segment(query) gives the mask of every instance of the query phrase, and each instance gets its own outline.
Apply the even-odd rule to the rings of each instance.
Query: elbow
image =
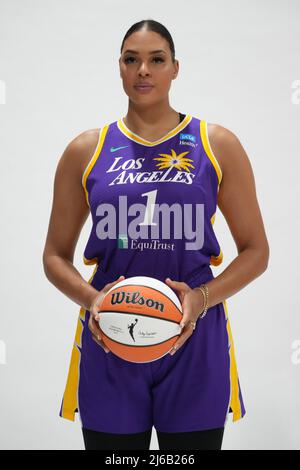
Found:
[[[48,259],[43,252],[42,260],[43,270],[44,272],[46,277],[48,278]]]
[[[268,268],[270,255],[270,249],[267,240],[264,241],[266,242],[258,244],[254,245],[255,244],[249,244],[243,247],[238,250],[239,254],[243,252],[248,252],[250,256],[252,263],[251,263],[256,274],[256,276],[259,276],[265,272]]]
[[[73,264],[73,256],[64,256],[60,253],[56,251],[52,248],[46,247],[44,250],[42,257],[42,263],[44,272],[47,279],[48,279],[52,284],[58,272],[60,272],[62,267],[64,263]]]
[[[269,264],[270,252],[270,248],[267,240],[266,239],[265,249],[264,247],[263,254],[263,262],[264,260],[263,267],[264,267],[263,272],[267,270]]]
[[[263,273],[268,269],[270,254],[270,250],[268,242],[266,242],[263,246],[256,249],[256,255],[255,259],[258,270],[259,275]]]
[[[45,248],[42,257],[42,261],[43,269],[46,277],[50,282],[51,274],[51,257],[47,251]]]
[[[263,255],[261,261],[261,268],[260,272],[261,274],[265,272],[268,268],[269,259],[269,255]]]

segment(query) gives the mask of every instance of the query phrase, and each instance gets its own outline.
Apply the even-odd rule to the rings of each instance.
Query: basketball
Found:
[[[182,318],[182,307],[179,299],[172,289],[166,284],[159,280],[148,276],[135,276],[123,280],[116,284],[108,291],[103,299],[99,313],[99,324],[102,334],[102,340],[111,351],[119,357],[129,362],[142,363],[154,361],[166,355],[175,343],[181,332],[180,322]]]

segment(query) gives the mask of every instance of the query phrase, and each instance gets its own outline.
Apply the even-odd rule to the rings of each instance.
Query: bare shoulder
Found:
[[[217,143],[221,142],[222,143],[232,143],[237,139],[238,139],[236,135],[230,130],[218,124],[214,123],[208,123],[207,128],[208,126],[208,129],[209,139]]]
[[[92,157],[97,146],[98,141],[99,137],[99,133],[100,129],[91,129],[84,131],[71,140],[65,149],[61,159],[68,164],[69,168],[72,167],[77,173],[77,171],[81,174]]]
[[[218,124],[212,123],[208,123],[207,128],[209,142],[214,155],[217,159],[223,173],[229,168],[236,164],[237,160],[248,159],[244,149],[238,137],[230,130]]]

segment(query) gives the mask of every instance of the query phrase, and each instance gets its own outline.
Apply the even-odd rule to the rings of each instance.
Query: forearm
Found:
[[[95,298],[99,291],[92,286],[86,281],[83,278],[79,272],[74,266],[72,262],[57,255],[48,255],[43,261],[45,274],[49,281],[73,301],[85,309],[89,309],[94,298]]]
[[[268,254],[264,251],[253,248],[246,248],[231,262],[221,274],[206,283],[208,290],[208,308],[209,308],[217,304],[230,297],[239,291],[253,280],[264,272],[267,266],[268,258]]]

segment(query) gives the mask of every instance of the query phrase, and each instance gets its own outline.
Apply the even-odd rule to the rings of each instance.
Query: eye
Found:
[[[154,57],[154,60],[156,60],[156,59],[161,62],[165,62],[164,61],[161,57]]]
[[[131,59],[135,59],[133,58],[135,57],[129,56],[125,58],[124,61],[126,63],[128,63],[130,61],[131,63]]]
[[[135,60],[135,57],[131,56],[127,56],[124,60],[125,63],[133,63],[131,62]],[[153,59],[156,63],[157,61],[160,62],[164,62],[164,58],[163,60],[162,58],[157,56],[158,57],[153,57]]]

